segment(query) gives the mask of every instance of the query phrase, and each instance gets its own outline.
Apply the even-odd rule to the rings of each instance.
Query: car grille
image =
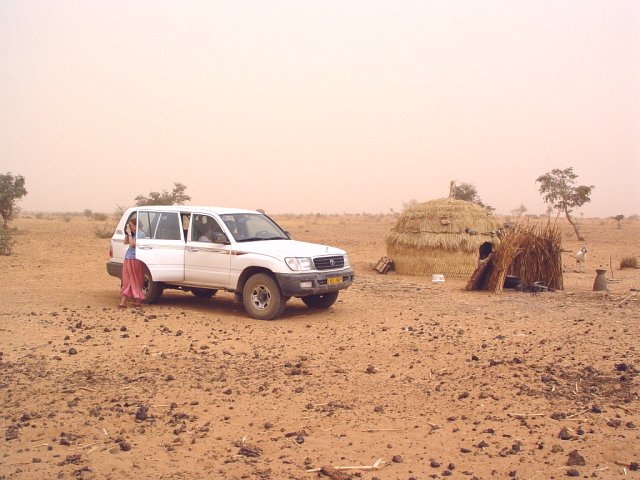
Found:
[[[344,266],[344,256],[330,256],[328,257],[322,257],[314,258],[314,265],[317,270],[327,270],[343,268]]]

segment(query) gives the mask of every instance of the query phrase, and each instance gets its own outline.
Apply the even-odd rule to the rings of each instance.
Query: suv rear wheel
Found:
[[[274,278],[267,274],[259,273],[251,276],[246,282],[243,289],[243,302],[245,309],[250,316],[255,319],[266,320],[270,320],[274,319],[282,314],[285,308],[286,300],[282,295],[278,285]]]
[[[302,300],[308,307],[316,309],[326,309],[335,303],[338,297],[339,292],[335,291],[336,292],[330,292],[323,294],[318,294],[301,297]]]
[[[143,303],[148,304],[156,303],[160,298],[163,292],[163,287],[161,283],[155,282],[153,281],[150,273],[147,267],[145,267],[144,272],[144,278],[142,290],[144,297],[142,301]]]

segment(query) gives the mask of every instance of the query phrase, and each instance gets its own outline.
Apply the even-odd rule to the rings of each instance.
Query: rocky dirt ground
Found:
[[[94,236],[95,223],[85,219],[17,219],[14,254],[0,261],[0,479],[78,478],[83,479],[302,479],[329,478],[396,479],[459,478],[463,479],[640,478],[640,342],[640,298],[633,291],[640,286],[640,270],[616,268],[623,256],[640,255],[640,222],[630,222],[618,230],[612,220],[582,220],[589,250],[586,272],[576,273],[571,255],[566,255],[565,291],[535,294],[506,291],[501,294],[462,291],[467,279],[447,278],[444,284],[432,284],[429,278],[377,274],[371,267],[385,253],[384,236],[394,223],[390,216],[311,216],[278,218],[295,238],[345,247],[356,269],[357,281],[329,311],[310,311],[300,300],[292,299],[282,319],[266,323],[249,319],[226,292],[204,301],[182,292],[167,292],[158,305],[118,310],[118,281],[106,274],[108,241]],[[596,267],[608,268],[609,292],[592,292]],[[566,228],[564,247],[575,252],[581,246]],[[361,467],[335,471],[335,467]]]

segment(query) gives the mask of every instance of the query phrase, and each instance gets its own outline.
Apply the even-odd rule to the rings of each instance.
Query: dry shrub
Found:
[[[639,268],[638,258],[634,257],[626,257],[621,260],[620,265],[620,269],[631,268]]]
[[[116,227],[105,222],[104,224],[100,225],[94,225],[94,235],[98,238],[104,239],[111,238]]]

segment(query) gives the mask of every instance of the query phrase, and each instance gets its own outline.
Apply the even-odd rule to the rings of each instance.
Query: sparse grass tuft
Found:
[[[620,265],[620,269],[631,268],[639,268],[638,259],[635,257],[626,257],[621,260]]]

